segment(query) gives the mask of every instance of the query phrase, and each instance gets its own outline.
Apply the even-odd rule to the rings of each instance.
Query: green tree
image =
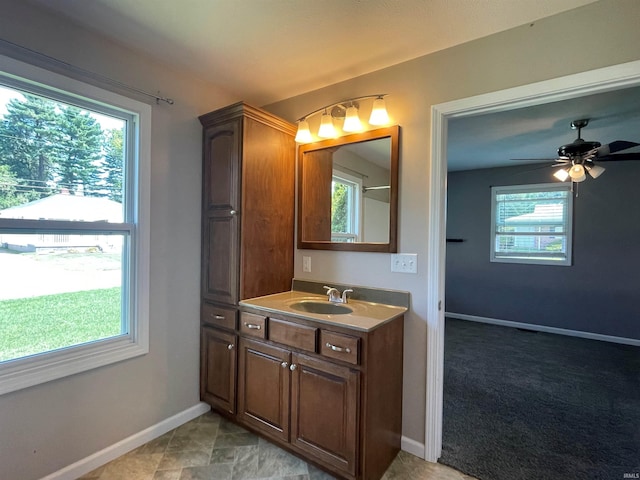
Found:
[[[331,209],[331,232],[347,233],[348,207],[348,186],[342,183],[334,182],[333,187]]]
[[[38,194],[28,190],[24,193],[24,188],[13,173],[8,165],[0,165],[0,210],[32,201],[38,198]]]
[[[102,155],[102,145],[103,139],[101,125],[86,111],[74,106],[65,106],[58,118],[58,126],[60,134],[59,144],[55,147],[56,159],[54,165],[56,182],[73,193],[83,193],[90,196],[98,195],[97,188],[99,166]]]
[[[0,124],[0,164],[8,166],[17,179],[22,181],[39,197],[48,196],[50,192],[47,181],[52,179],[52,166],[55,160],[55,148],[60,138],[60,132],[58,126],[58,115],[56,111],[54,102],[47,99],[24,93],[25,100],[11,99],[6,106],[7,111]]]
[[[106,132],[105,143],[105,150],[104,161],[102,166],[102,170],[106,175],[105,181],[107,185],[108,195],[110,199],[118,202],[122,202],[123,175],[124,153],[124,138],[122,129],[112,129]]]
[[[74,106],[22,92],[23,98],[12,98],[6,105],[6,112],[0,122],[0,164],[9,168],[2,175],[12,174],[11,184],[15,187],[11,191],[6,189],[2,192],[4,204],[18,204],[48,196],[57,191],[64,189],[74,193],[83,193],[87,195],[100,195],[99,183],[103,181],[100,176],[100,166],[103,161],[103,146],[104,138],[100,123],[86,111]]]

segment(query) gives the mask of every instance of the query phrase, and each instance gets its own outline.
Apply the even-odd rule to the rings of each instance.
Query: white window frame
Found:
[[[135,132],[128,156],[133,161],[128,165],[130,202],[124,206],[130,209],[127,214],[130,224],[130,242],[127,279],[123,283],[123,296],[129,307],[129,332],[118,336],[8,361],[0,363],[0,395],[146,354],[149,350],[149,259],[150,231],[149,224],[150,200],[151,106],[62,75],[0,55],[2,70],[0,76],[8,85],[19,83],[31,85],[35,91],[49,91],[73,98],[88,100],[112,110],[126,113],[134,122],[130,127]],[[57,222],[55,226],[68,229],[79,230],[76,222]],[[9,223],[7,218],[2,227],[18,227],[22,229],[30,224],[23,221]],[[104,231],[114,231],[113,226],[105,222]],[[38,227],[45,225],[37,222]]]
[[[491,187],[491,226],[490,249],[490,262],[566,266],[572,266],[572,244],[573,222],[573,195],[571,183],[542,183],[537,184],[502,186],[497,186]],[[501,255],[496,251],[497,195],[502,194],[512,194],[532,192],[552,192],[555,191],[564,191],[568,192],[566,199],[566,212],[564,226],[565,233],[560,234],[566,236],[566,254],[564,258],[560,257],[556,258],[529,256],[524,252],[522,256],[510,255],[511,256]]]
[[[363,183],[362,179],[342,171],[338,169],[334,168],[332,175],[332,181],[338,180],[342,183],[354,185],[354,195],[349,217],[350,231],[349,233],[336,232],[331,232],[331,238],[346,238],[351,239],[351,242],[359,242],[362,234],[362,193]]]

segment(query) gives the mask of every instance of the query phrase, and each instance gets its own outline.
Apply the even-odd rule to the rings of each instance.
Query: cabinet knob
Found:
[[[233,216],[237,214],[237,211],[235,210],[231,210],[230,212],[230,216],[231,215]]]
[[[289,368],[291,371],[295,371],[297,369],[297,365],[295,364],[291,364]]]
[[[288,366],[288,362],[285,361],[281,363],[282,368],[286,368]]]
[[[232,344],[230,344],[227,346],[228,350],[232,350],[234,349],[234,345]]]

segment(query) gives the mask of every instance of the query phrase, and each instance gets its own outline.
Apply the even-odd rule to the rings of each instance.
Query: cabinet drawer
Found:
[[[269,340],[279,343],[311,352],[316,352],[317,327],[316,328],[269,317]]]
[[[213,304],[203,303],[201,314],[201,319],[204,324],[221,327],[232,330],[236,328],[236,309],[228,309],[212,305]]]
[[[263,316],[249,313],[245,312],[241,312],[240,321],[240,332],[244,334],[259,338],[266,339],[266,318]]]
[[[326,330],[322,330],[320,340],[320,353],[324,356],[354,364],[359,364],[359,338]]]

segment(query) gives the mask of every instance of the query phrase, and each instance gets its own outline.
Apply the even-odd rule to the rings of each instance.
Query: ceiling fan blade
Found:
[[[599,157],[594,157],[589,160],[594,161],[600,162],[603,161],[631,161],[636,160],[636,161],[640,160],[640,151],[635,153],[629,153],[613,154],[605,156]]]
[[[569,161],[562,158],[519,158],[515,159],[510,159],[513,161],[518,161],[537,162],[564,162]]]
[[[594,153],[597,159],[603,156],[607,156],[613,153],[635,147],[640,145],[639,143],[631,142],[629,141],[617,140],[607,144],[599,147],[587,153]]]

